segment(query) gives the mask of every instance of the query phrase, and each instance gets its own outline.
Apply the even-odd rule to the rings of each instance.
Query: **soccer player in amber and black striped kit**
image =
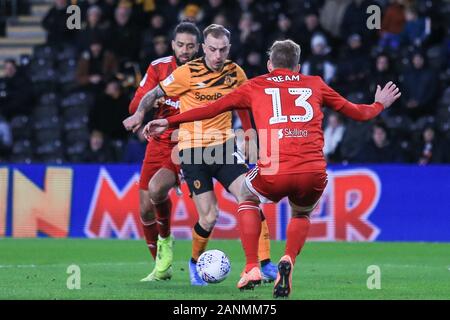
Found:
[[[209,238],[218,217],[217,201],[213,188],[213,178],[217,179],[239,202],[240,187],[248,170],[243,157],[237,149],[235,143],[235,138],[231,131],[231,112],[226,112],[212,119],[198,123],[186,123],[181,126],[178,135],[178,147],[180,151],[181,167],[184,177],[188,185],[199,215],[199,219],[192,231],[192,255],[189,265],[191,285],[207,285],[196,273],[196,263],[198,258],[206,249]],[[161,96],[178,96],[180,100],[180,112],[182,113],[202,105],[208,101],[214,101],[227,94],[244,83],[247,79],[243,70],[235,63],[226,59],[230,49],[230,32],[222,26],[213,24],[206,28],[203,33],[204,37],[203,49],[204,57],[191,61],[178,68],[169,76],[151,91],[144,96],[141,102],[142,110],[149,110],[153,105],[155,100]],[[276,267],[270,261],[270,242],[267,224],[263,214],[259,211],[260,236],[259,234],[258,258],[262,268],[263,281],[273,281],[276,276]],[[251,128],[249,113],[245,110],[238,113],[245,129]],[[142,118],[127,122],[126,127],[133,130],[142,124]],[[203,158],[205,154],[212,155],[212,162]]]

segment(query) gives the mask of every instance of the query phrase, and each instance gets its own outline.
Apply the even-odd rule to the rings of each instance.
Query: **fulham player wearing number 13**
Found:
[[[246,258],[245,271],[237,285],[238,289],[251,289],[261,278],[257,255],[260,230],[259,215],[259,204],[265,202],[277,202],[287,196],[291,207],[292,217],[287,228],[287,240],[284,254],[278,265],[278,273],[273,292],[274,297],[288,297],[291,291],[292,273],[296,258],[304,245],[310,225],[309,216],[317,204],[327,183],[326,164],[323,153],[322,106],[326,106],[355,120],[366,121],[375,117],[400,97],[399,89],[391,82],[387,83],[382,90],[378,85],[375,97],[375,102],[369,105],[351,103],[325,84],[319,76],[307,76],[299,73],[300,46],[291,40],[275,41],[270,50],[270,56],[267,65],[269,73],[252,79],[222,98],[206,106],[197,108],[178,115],[149,122],[144,129],[144,135],[148,136],[160,134],[168,128],[181,123],[211,118],[222,112],[234,109],[247,109],[252,111],[258,131],[258,138],[260,142],[260,159],[256,167],[247,174],[241,190],[243,201],[239,202],[238,215],[240,235]]]

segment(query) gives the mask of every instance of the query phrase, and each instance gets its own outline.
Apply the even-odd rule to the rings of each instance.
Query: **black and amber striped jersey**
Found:
[[[202,106],[209,102],[212,102],[229,93],[245,82],[247,78],[243,70],[235,63],[229,60],[226,61],[221,71],[216,71],[209,69],[203,58],[199,58],[179,67],[170,75],[164,80],[159,83],[167,96],[177,96],[180,100],[180,113]],[[179,141],[178,148],[181,149],[210,146],[223,143],[228,139],[233,137],[231,129],[232,116],[231,112],[225,112],[211,119],[181,124],[178,136]]]

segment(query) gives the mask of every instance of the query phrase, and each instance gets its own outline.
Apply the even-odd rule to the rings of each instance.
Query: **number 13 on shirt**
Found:
[[[307,100],[312,94],[312,90],[309,88],[288,88],[288,93],[292,95],[298,96],[295,101],[295,106],[305,109],[305,115],[290,115],[289,117],[290,121],[295,122],[306,122],[310,121],[313,117],[313,108]],[[288,116],[282,114],[282,105],[280,92],[280,88],[266,88],[265,93],[272,96],[273,116],[269,120],[270,124],[284,123],[288,122]]]

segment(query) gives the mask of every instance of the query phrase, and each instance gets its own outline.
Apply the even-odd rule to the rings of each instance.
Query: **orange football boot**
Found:
[[[262,276],[259,267],[254,267],[248,272],[244,272],[241,276],[241,278],[237,284],[237,288],[241,290],[253,290],[255,286],[260,285],[262,280]]]

